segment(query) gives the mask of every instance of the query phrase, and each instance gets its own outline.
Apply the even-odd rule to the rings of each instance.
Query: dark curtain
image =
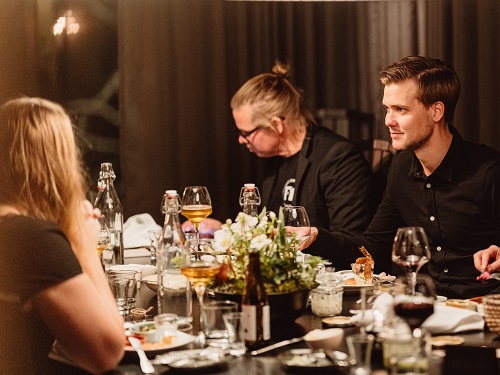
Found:
[[[276,58],[292,64],[293,81],[304,90],[307,104],[314,111],[320,108],[349,108],[375,114],[374,136],[387,138],[381,103],[383,88],[378,79],[378,72],[398,58],[412,54],[424,54],[449,60],[461,76],[463,88],[455,123],[465,137],[500,148],[498,121],[499,96],[494,92],[498,83],[500,3],[496,0],[466,1],[439,0],[347,2],[256,2],[209,0],[118,0],[118,19],[120,94],[120,152],[125,216],[147,211],[161,223],[159,204],[165,189],[177,189],[181,195],[185,186],[198,184],[207,185],[213,200],[213,217],[224,220],[237,214],[239,189],[246,181],[259,183],[263,163],[237,143],[237,135],[229,106],[230,97],[250,77],[270,70]]]

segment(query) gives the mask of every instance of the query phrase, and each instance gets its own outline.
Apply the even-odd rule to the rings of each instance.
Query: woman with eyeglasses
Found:
[[[262,158],[266,158],[264,177],[262,184],[262,206],[277,213],[280,206],[295,205],[305,206],[310,219],[311,225],[321,227],[331,231],[340,231],[355,234],[360,233],[365,229],[371,218],[369,193],[371,177],[371,170],[365,158],[351,142],[330,130],[317,125],[311,112],[304,106],[302,91],[291,83],[288,77],[289,66],[276,61],[271,73],[260,74],[247,81],[234,95],[230,103],[233,115],[239,134],[239,143],[246,146],[249,151]]]

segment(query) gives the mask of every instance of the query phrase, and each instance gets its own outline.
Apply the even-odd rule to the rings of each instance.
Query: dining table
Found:
[[[494,364],[490,374],[500,374],[500,336],[493,332],[489,331],[486,324],[484,330],[469,331],[452,334],[463,338],[464,342],[459,345],[460,349],[449,346],[434,348],[430,359],[429,375],[450,375],[475,373],[474,369],[478,369],[476,359],[480,359],[483,352],[491,359],[491,355],[495,356]],[[209,373],[241,375],[245,374],[274,375],[296,373],[304,374],[321,372],[305,368],[304,369],[286,366],[280,361],[279,354],[294,349],[307,348],[306,343],[301,340],[292,344],[275,349],[257,356],[253,356],[248,352],[238,357],[232,357],[222,365],[198,371],[197,373]],[[270,344],[285,340],[303,336],[311,330],[330,328],[322,322],[323,318],[313,315],[309,306],[301,316],[292,323],[283,327],[272,327],[272,335]],[[143,284],[138,290],[136,301],[136,306],[146,309],[152,308],[144,319],[152,320],[157,310],[156,292]],[[107,374],[112,375],[128,375],[143,374],[140,367],[138,354],[133,351],[126,351],[124,358],[116,369]],[[350,310],[359,308],[360,291],[356,289],[343,292],[342,315],[347,316],[351,315]],[[372,375],[384,375],[390,373],[383,367],[382,356],[382,348],[380,342],[376,339],[372,354]],[[354,325],[342,327],[344,331],[344,341],[338,350],[347,353],[345,337],[358,332],[360,328]],[[193,298],[193,331],[188,333],[196,334],[198,330],[199,307],[196,298]],[[159,364],[154,366],[156,374],[171,374],[180,373],[178,369],[173,369],[166,365]],[[349,367],[333,367],[322,373],[335,374],[349,374]],[[197,344],[191,343],[182,347],[178,347],[172,350],[198,349]],[[451,358],[456,365],[450,366]],[[459,367],[463,372],[456,371]],[[149,355],[153,360],[154,356]]]

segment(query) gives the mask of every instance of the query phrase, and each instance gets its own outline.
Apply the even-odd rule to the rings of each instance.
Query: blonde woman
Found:
[[[85,198],[84,177],[70,119],[61,106],[48,100],[24,97],[6,102],[0,108],[0,311],[2,319],[0,362],[0,374],[101,373],[116,367],[124,353],[123,319],[118,312],[110,289],[95,251],[99,227],[95,219],[100,215]],[[74,366],[67,365],[49,358],[49,353],[55,340],[59,350]]]

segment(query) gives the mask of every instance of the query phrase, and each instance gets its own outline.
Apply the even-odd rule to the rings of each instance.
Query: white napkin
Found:
[[[444,305],[445,304],[435,304],[434,306],[435,312],[423,323],[422,327],[428,330],[433,334],[455,333],[476,330],[484,330],[484,318],[474,311],[462,308],[458,308]]]
[[[483,330],[485,322],[481,315],[474,311],[466,309],[447,306],[439,303],[434,303],[434,313],[423,323],[422,328],[426,329],[433,334],[455,333],[476,330]],[[378,321],[382,321],[393,313],[393,298],[389,293],[385,292],[376,298],[371,309],[365,313],[365,319],[369,321],[373,321],[374,326],[377,326]],[[354,321],[362,319],[358,312],[358,316],[354,317]]]
[[[124,244],[124,248],[126,249],[144,247],[150,247],[150,241],[148,233],[148,230],[153,229],[162,229],[161,225],[158,225],[150,214],[144,213],[143,214],[139,214],[129,217],[127,221],[124,224],[123,234]]]

